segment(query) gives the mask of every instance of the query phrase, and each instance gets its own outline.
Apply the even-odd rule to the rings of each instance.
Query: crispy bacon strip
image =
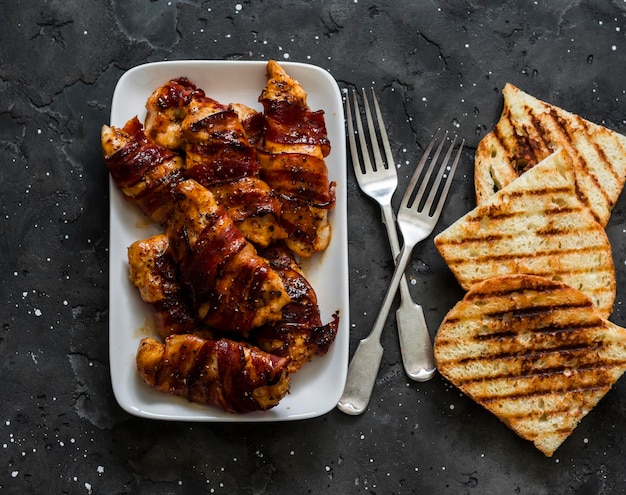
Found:
[[[292,78],[273,60],[267,64],[267,84],[259,98],[264,108],[265,128],[262,146],[258,153],[261,167],[261,176],[273,189],[281,201],[281,224],[287,233],[287,245],[298,255],[307,257],[326,248],[331,239],[331,229],[327,214],[335,206],[335,184],[329,182],[324,157],[330,153],[330,144],[327,136],[323,111],[312,112],[306,101],[306,93],[298,82]]]
[[[275,406],[289,391],[290,379],[287,370],[288,359],[273,356],[247,344],[226,339],[209,340],[193,335],[174,335],[166,339],[164,344],[150,338],[143,339],[140,343],[136,359],[137,368],[141,377],[145,383],[159,391],[184,397],[191,401],[220,407],[229,412],[242,413],[267,410]]]

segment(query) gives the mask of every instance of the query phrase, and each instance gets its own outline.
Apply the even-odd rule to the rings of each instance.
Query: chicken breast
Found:
[[[209,340],[193,335],[175,335],[166,339],[164,344],[150,338],[143,339],[140,343],[136,358],[136,365],[142,380],[151,387],[161,392],[182,396],[193,402],[218,406],[226,411],[234,413],[242,413],[267,410],[277,405],[289,390],[290,378],[286,370],[288,359],[273,356],[247,344],[226,339]]]

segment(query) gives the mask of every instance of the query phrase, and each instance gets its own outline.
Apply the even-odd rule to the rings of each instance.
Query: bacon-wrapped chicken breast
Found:
[[[180,269],[180,280],[187,290],[192,304],[202,322],[219,330],[233,331],[245,335],[253,328],[278,320],[282,317],[281,308],[290,301],[281,279],[263,258],[258,255],[255,249],[242,235],[224,209],[215,200],[214,195],[191,178],[182,182],[176,187],[177,201],[167,229],[171,252]]]
[[[245,343],[225,339],[207,340],[192,334],[168,336],[164,344],[150,338],[143,339],[140,343],[136,358],[137,369],[144,382],[154,389],[184,397],[191,401],[220,407],[229,412],[242,413],[267,410],[277,405],[289,390],[290,378],[286,369],[288,359],[271,355]]]
[[[323,112],[310,110],[306,100],[306,93],[300,84],[288,75],[276,61],[270,61],[267,66],[267,85],[259,97],[264,109],[265,124],[262,144],[258,153],[261,167],[261,177],[270,185],[281,202],[281,224],[287,233],[287,246],[300,256],[307,257],[326,248],[331,240],[331,228],[327,213],[334,207],[335,199],[334,183],[329,182],[327,169],[324,159],[330,151],[330,144],[327,136]]]
[[[127,122],[123,129],[104,125],[101,134],[101,145],[104,159],[113,180],[125,199],[137,205],[141,211],[154,221],[162,225],[167,224],[173,205],[173,191],[177,184],[184,179],[184,162],[180,156],[166,148],[148,140],[143,131],[143,126],[136,117]]]

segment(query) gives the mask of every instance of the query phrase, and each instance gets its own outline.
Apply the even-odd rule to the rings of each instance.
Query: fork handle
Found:
[[[383,349],[380,343],[380,337],[397,291],[399,283],[410,257],[413,247],[405,244],[397,261],[396,267],[377,317],[371,331],[367,337],[361,340],[349,366],[344,391],[337,405],[340,410],[348,414],[355,415],[363,413],[368,405],[379,369],[383,353]]]
[[[380,344],[379,339],[370,337],[361,340],[350,363],[344,391],[336,406],[343,412],[350,415],[357,415],[363,413],[366,409],[368,405],[383,355],[383,348]]]
[[[422,307],[411,300],[403,298],[396,313],[401,353],[405,372],[412,380],[421,382],[430,380],[436,372],[436,368],[432,343],[425,319]]]
[[[432,343],[425,319],[422,307],[412,300],[406,278],[403,274],[400,284],[401,301],[396,313],[397,327],[403,365],[406,373],[413,381],[426,381],[432,378],[436,371]],[[386,228],[393,257],[396,262],[400,251],[399,242],[394,215],[391,205],[381,207],[382,221]]]

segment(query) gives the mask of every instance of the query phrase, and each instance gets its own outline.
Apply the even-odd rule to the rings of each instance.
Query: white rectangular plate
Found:
[[[128,280],[127,248],[135,241],[158,232],[133,205],[126,203],[111,180],[110,189],[110,361],[112,383],[115,396],[122,408],[134,415],[156,419],[190,421],[277,421],[303,419],[322,415],[334,408],[343,390],[347,371],[349,332],[349,305],[347,235],[346,161],[343,108],[340,91],[335,80],[325,70],[312,65],[284,62],[283,66],[289,75],[298,80],[307,92],[309,106],[314,110],[323,109],[332,150],[326,161],[330,179],[336,181],[336,206],[330,217],[333,231],[332,240],[327,250],[306,261],[304,269],[317,294],[323,322],[329,322],[333,313],[339,310],[340,324],[336,340],[327,355],[315,359],[293,375],[290,393],[274,408],[269,411],[238,415],[227,413],[216,407],[191,403],[185,399],[154,391],[142,382],[136,370],[135,357],[140,339],[152,335],[150,310],[141,300],[137,291]],[[133,68],[120,77],[113,96],[110,125],[121,127],[136,115],[143,122],[145,115],[145,101],[154,90],[173,78],[186,76],[209,96],[225,104],[239,102],[262,111],[258,98],[266,82],[264,61],[202,61],[198,60],[151,63]]]

